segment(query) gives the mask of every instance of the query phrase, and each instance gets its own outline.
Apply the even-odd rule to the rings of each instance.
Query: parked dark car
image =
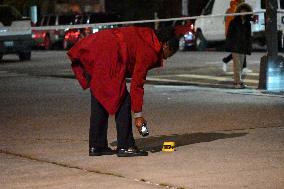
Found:
[[[95,27],[75,28],[66,30],[65,33],[63,43],[63,47],[64,49],[68,49],[72,47],[77,41],[92,33],[95,33],[99,31],[99,30],[117,27],[116,25],[110,25],[106,26],[100,25],[96,27]],[[87,24],[102,23],[115,22],[119,21],[119,17],[118,16],[113,14],[97,13],[86,13],[88,14],[80,15],[76,15],[72,24],[76,25],[77,24]]]

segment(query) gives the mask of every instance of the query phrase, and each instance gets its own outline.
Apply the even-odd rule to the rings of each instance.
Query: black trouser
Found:
[[[93,95],[91,95],[91,116],[90,120],[89,141],[89,147],[107,147],[108,145],[107,137],[108,121],[109,114]],[[128,148],[134,146],[135,142],[133,136],[132,127],[131,106],[131,102],[129,93],[127,92],[125,97],[121,105],[115,115],[115,119],[117,132],[117,148]]]

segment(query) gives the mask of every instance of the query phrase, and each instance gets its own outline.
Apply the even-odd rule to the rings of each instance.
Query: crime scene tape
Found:
[[[89,28],[94,28],[102,26],[122,25],[140,24],[147,23],[163,22],[172,21],[187,20],[191,20],[199,18],[209,18],[218,17],[235,16],[240,15],[259,14],[267,12],[265,11],[253,11],[255,12],[237,13],[228,14],[208,15],[195,16],[187,17],[181,17],[173,18],[161,19],[141,20],[130,21],[114,22],[103,23],[85,24],[70,25],[50,26],[46,26],[32,27],[31,29],[36,31],[47,30],[62,30],[69,29],[82,28],[86,28],[91,27]]]

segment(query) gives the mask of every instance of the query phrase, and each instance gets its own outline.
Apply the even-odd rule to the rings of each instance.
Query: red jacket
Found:
[[[80,61],[83,66],[72,66],[73,71],[81,86],[85,89],[90,87],[92,93],[110,114],[114,114],[120,106],[126,93],[126,77],[132,77],[130,90],[131,102],[131,108],[133,112],[141,112],[142,110],[144,90],[143,87],[147,73],[152,68],[162,66],[162,46],[153,30],[149,28],[135,27],[123,27],[109,30],[103,30],[97,33],[90,35],[76,43],[67,53],[72,61]],[[85,70],[91,77],[90,83],[87,81],[84,75]]]

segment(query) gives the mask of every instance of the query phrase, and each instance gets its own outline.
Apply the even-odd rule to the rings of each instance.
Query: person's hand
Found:
[[[139,132],[140,132],[141,128],[144,122],[146,125],[147,121],[142,117],[138,117],[136,118],[135,119],[135,125]]]

